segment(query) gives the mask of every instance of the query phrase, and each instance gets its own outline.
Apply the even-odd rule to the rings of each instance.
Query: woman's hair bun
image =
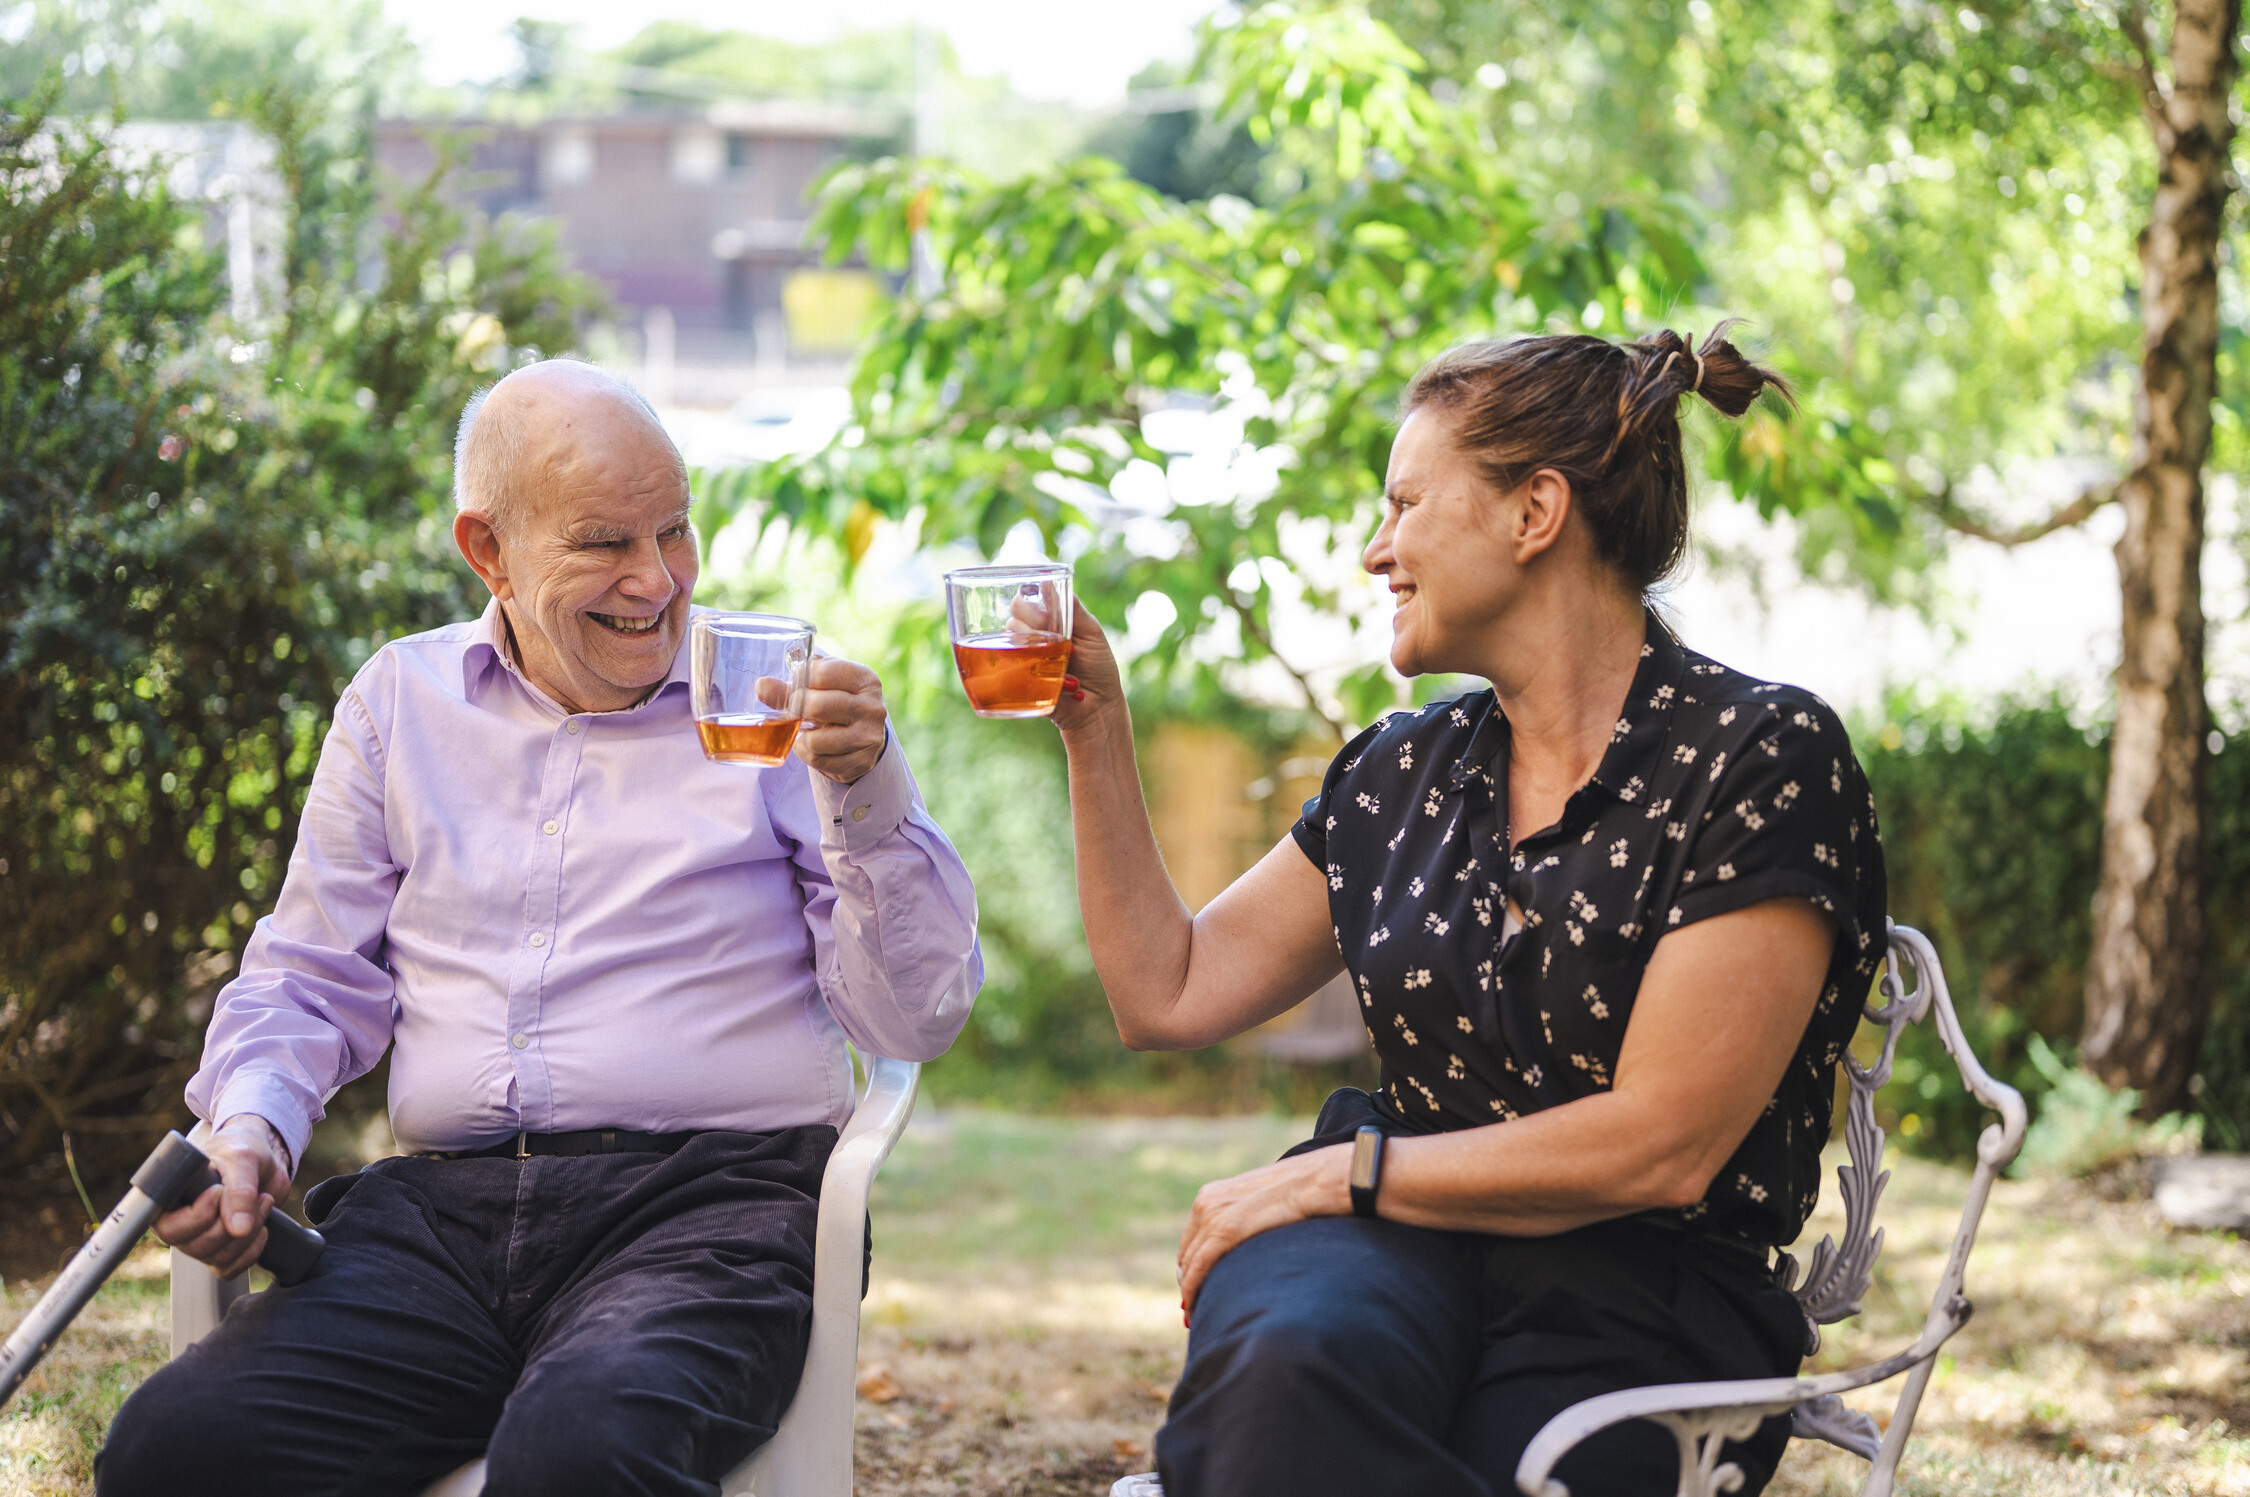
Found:
[[[1723,320],[1696,346],[1690,338],[1668,329],[1649,334],[1626,347],[1634,365],[1625,375],[1620,408],[1622,430],[1630,431],[1656,402],[1689,394],[1698,395],[1729,419],[1741,418],[1769,386],[1794,405],[1794,391],[1779,373],[1746,357],[1727,336],[1740,319]]]
[[[1746,357],[1727,337],[1736,322],[1728,318],[1697,344],[1667,328],[1623,345],[1585,334],[1540,335],[1463,344],[1438,357],[1416,374],[1402,402],[1402,416],[1427,405],[1449,411],[1456,440],[1477,456],[1489,481],[1506,492],[1543,467],[1568,476],[1601,555],[1629,586],[1644,593],[1674,571],[1686,554],[1688,504],[1679,410],[1681,396],[1696,394],[1729,419],[1742,417],[1768,387],[1793,405],[1794,391],[1779,373]]]

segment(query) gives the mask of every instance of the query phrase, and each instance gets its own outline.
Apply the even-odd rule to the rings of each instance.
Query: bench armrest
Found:
[[[1881,1382],[1929,1362],[1972,1313],[1968,1300],[1955,1296],[1909,1348],[1870,1366],[1817,1376],[1662,1385],[1624,1390],[1580,1402],[1552,1418],[1526,1448],[1516,1472],[1516,1485],[1525,1497],[1570,1497],[1567,1486],[1550,1475],[1563,1456],[1590,1435],[1631,1419],[1649,1419],[1668,1427],[1678,1444],[1682,1463],[1678,1497],[1712,1497],[1740,1486],[1740,1468],[1717,1462],[1725,1441],[1748,1439],[1763,1420],[1848,1391]]]

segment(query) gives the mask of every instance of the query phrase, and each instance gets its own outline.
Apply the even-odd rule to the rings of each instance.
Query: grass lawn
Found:
[[[1303,1134],[1303,1122],[1276,1118],[1054,1119],[961,1110],[919,1116],[877,1186],[875,1268],[862,1343],[859,1490],[880,1497],[925,1493],[1100,1494],[1123,1471],[1149,1469],[1148,1447],[1184,1347],[1171,1271],[1178,1227],[1200,1182],[1269,1159]],[[1953,1343],[1921,1413],[1901,1486],[1916,1497],[2165,1493],[2250,1497],[2250,1247],[2227,1234],[2181,1233],[2158,1224],[2145,1204],[2104,1201],[2082,1187],[2006,1183],[1996,1192],[1968,1277],[1978,1314]],[[144,1251],[102,1294],[0,1419],[0,1494],[89,1494],[90,1454],[123,1395],[162,1358],[165,1317],[162,1258]],[[1889,1234],[1865,1314],[1828,1334],[1822,1368],[1871,1359],[1912,1340],[1958,1213],[1963,1175],[1925,1162],[1897,1158],[1883,1216]],[[1844,1497],[1865,1468],[1852,1456],[1797,1445],[1770,1490],[1778,1497]],[[0,1325],[12,1324],[38,1286],[8,1284]],[[1841,1226],[1828,1201],[1808,1236]],[[1882,1418],[1883,1399],[1854,1400]]]

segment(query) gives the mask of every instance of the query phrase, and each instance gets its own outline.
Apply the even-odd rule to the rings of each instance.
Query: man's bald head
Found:
[[[457,510],[482,514],[496,531],[513,528],[529,511],[545,479],[573,461],[583,443],[602,440],[620,421],[653,432],[685,485],[685,468],[653,408],[633,386],[590,363],[558,357],[520,368],[472,396],[463,410],[455,442],[454,494]]]

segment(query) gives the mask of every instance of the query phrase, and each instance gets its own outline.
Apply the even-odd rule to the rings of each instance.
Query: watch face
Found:
[[[1349,1182],[1354,1188],[1367,1189],[1374,1184],[1375,1161],[1382,1135],[1373,1131],[1363,1131],[1355,1136],[1353,1157]]]

